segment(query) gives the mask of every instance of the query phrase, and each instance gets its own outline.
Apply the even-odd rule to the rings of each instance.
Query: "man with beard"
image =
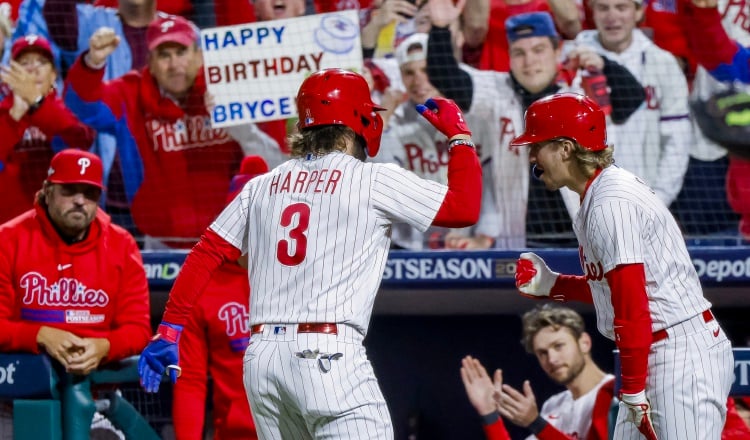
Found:
[[[608,439],[608,415],[614,392],[614,376],[601,370],[591,357],[592,339],[586,331],[582,317],[572,309],[547,304],[524,313],[522,320],[523,327],[522,342],[527,352],[535,355],[541,367],[550,378],[557,383],[565,386],[566,390],[552,396],[544,402],[540,412],[529,381],[524,381],[522,392],[507,385],[503,385],[502,370],[496,370],[492,379],[478,360],[468,356],[462,360],[461,376],[471,403],[483,419],[488,440],[503,440],[510,439],[500,415],[517,425],[529,429],[532,434],[528,439]]]
[[[66,148],[52,158],[46,179],[37,195],[33,208],[0,226],[0,327],[0,352],[45,353],[49,356],[60,383],[61,418],[64,438],[89,438],[89,432],[96,409],[88,375],[101,366],[137,354],[147,344],[151,330],[149,318],[149,290],[141,256],[134,239],[127,231],[112,223],[109,216],[98,206],[102,192],[103,165],[99,157],[89,152]]]

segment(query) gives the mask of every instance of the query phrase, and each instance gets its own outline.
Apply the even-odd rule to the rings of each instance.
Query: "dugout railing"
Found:
[[[86,376],[78,376],[67,373],[54,361],[46,355],[14,353],[2,353],[0,357],[0,400],[12,401],[13,440],[89,440],[92,417],[97,411],[103,415],[130,440],[159,440],[159,436],[149,422],[123,395],[119,388],[124,385],[138,383],[137,356],[108,364]]]

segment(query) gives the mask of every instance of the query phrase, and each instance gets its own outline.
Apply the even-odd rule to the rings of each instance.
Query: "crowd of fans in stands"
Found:
[[[486,172],[481,223],[469,231],[433,231],[421,237],[405,229],[394,234],[395,246],[403,248],[507,248],[573,245],[569,218],[577,212],[577,200],[564,192],[547,193],[529,172],[523,152],[510,150],[507,141],[521,131],[523,110],[537,98],[563,89],[595,94],[612,106],[608,124],[617,164],[641,176],[676,214],[688,238],[722,234],[740,240],[738,217],[749,214],[730,210],[724,183],[729,162],[727,150],[707,139],[691,118],[691,103],[699,103],[727,87],[706,76],[694,59],[682,11],[688,2],[621,0],[520,0],[417,0],[344,1],[264,0],[254,1],[118,0],[26,0],[0,3],[0,47],[3,51],[0,121],[0,181],[9,202],[0,214],[1,223],[28,209],[54,152],[70,147],[92,151],[103,159],[106,188],[100,204],[114,220],[135,235],[143,248],[189,248],[222,207],[229,182],[244,155],[260,154],[274,167],[288,152],[285,137],[295,124],[283,120],[223,129],[211,129],[198,28],[296,17],[307,14],[359,8],[365,73],[372,79],[373,96],[389,109],[382,161],[392,161],[430,178],[445,180],[445,145],[414,116],[413,104],[437,93],[455,100],[471,116],[474,131],[483,135],[481,154]],[[739,41],[750,35],[731,19],[735,5],[726,5],[726,26]],[[747,204],[733,203],[739,211]]]

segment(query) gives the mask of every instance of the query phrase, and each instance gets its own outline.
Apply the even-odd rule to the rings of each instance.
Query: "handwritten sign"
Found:
[[[338,67],[356,71],[361,71],[362,59],[358,15],[356,9],[338,12],[207,29],[201,30],[201,43],[204,55],[204,72],[209,93],[213,96],[215,105],[212,112],[212,127],[217,128],[252,122],[285,119],[297,116],[295,98],[301,83],[311,73],[324,68]]]

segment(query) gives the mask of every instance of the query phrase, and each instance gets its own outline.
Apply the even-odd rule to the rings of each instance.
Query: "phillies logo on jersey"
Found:
[[[19,285],[24,292],[22,303],[27,304],[37,304],[41,306],[60,306],[105,307],[109,302],[109,298],[106,292],[100,289],[92,289],[74,278],[61,278],[56,282],[49,284],[47,278],[36,272],[30,272],[21,277]]]
[[[223,129],[213,129],[210,124],[210,117],[199,115],[197,116],[186,116],[171,122],[154,119],[148,121],[146,125],[149,136],[152,140],[154,151],[174,152],[196,148],[201,148],[224,143],[230,140],[229,134]]]
[[[728,17],[733,25],[738,26],[746,32],[750,32],[750,11],[748,11],[748,5],[746,0],[729,0],[727,3],[726,8],[722,13],[722,19],[725,23]]]
[[[448,161],[447,146],[447,142],[443,141],[435,141],[435,151],[428,151],[424,149],[419,145],[414,143],[408,143],[403,145],[406,153],[407,163],[407,168],[422,175],[438,173],[442,167],[447,167]]]
[[[47,136],[38,128],[33,126],[25,130],[22,139],[22,144],[28,144],[34,142],[44,142],[47,140]]]
[[[504,117],[500,117],[500,145],[508,145],[509,151],[510,151],[517,156],[520,154],[519,147],[517,146],[510,146],[510,141],[516,137],[516,131],[513,122],[511,118]]]
[[[582,247],[579,247],[579,258],[582,269],[583,268],[587,280],[599,281],[603,280],[604,272],[601,262],[587,262],[587,260]]]
[[[249,324],[249,312],[247,306],[244,305],[237,302],[228,302],[219,309],[217,316],[225,325],[225,329],[227,336],[232,337],[238,334],[246,335],[250,333]]]

